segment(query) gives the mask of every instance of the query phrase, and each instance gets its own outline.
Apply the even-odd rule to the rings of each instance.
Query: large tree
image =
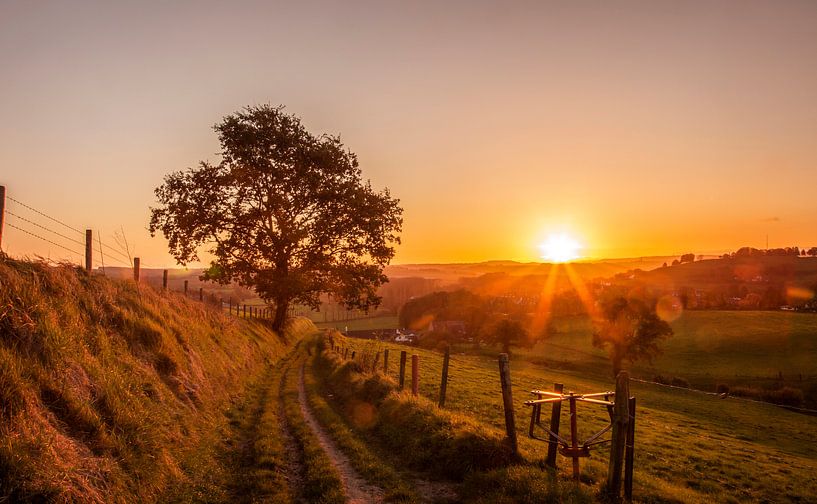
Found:
[[[402,224],[402,209],[386,188],[379,193],[363,180],[356,156],[345,147],[337,136],[310,134],[296,116],[285,113],[282,107],[262,106],[248,108],[227,117],[215,127],[221,146],[221,160],[216,164],[204,161],[199,166],[170,174],[155,192],[160,206],[151,209],[150,233],[161,231],[168,240],[170,251],[180,265],[199,260],[198,251],[204,248],[215,258],[202,278],[224,284],[234,281],[256,290],[259,296],[275,307],[274,328],[279,331],[285,323],[289,306],[295,301],[318,309],[321,294],[328,293],[351,309],[367,309],[378,304],[377,288],[388,280],[382,271],[394,255]]]
[[[613,375],[617,376],[622,369],[624,361],[634,362],[643,358],[650,361],[661,353],[660,342],[673,334],[671,327],[656,314],[655,304],[638,297],[626,297],[617,295],[601,300],[602,318],[598,323],[593,335],[593,345],[599,348],[606,348],[613,367]]]

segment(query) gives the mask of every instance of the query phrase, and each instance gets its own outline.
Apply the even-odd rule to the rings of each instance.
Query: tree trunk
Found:
[[[285,326],[288,308],[289,304],[288,300],[282,299],[277,299],[276,302],[275,316],[274,317],[272,326],[274,330],[280,334]]]

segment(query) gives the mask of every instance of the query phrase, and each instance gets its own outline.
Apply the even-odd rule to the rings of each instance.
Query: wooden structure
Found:
[[[574,480],[578,481],[580,476],[579,458],[590,457],[592,447],[610,442],[610,455],[606,491],[614,501],[620,497],[622,482],[622,469],[624,473],[624,492],[626,498],[632,499],[635,423],[635,398],[629,396],[629,375],[622,371],[617,378],[615,391],[581,394],[571,391],[564,393],[562,384],[555,384],[554,391],[536,390],[530,392],[538,398],[525,401],[525,405],[531,407],[531,416],[529,430],[529,436],[536,439],[535,430],[537,426],[546,431],[548,446],[546,465],[556,468],[556,451],[572,460]],[[610,424],[580,443],[578,436],[578,402],[605,407],[610,418]],[[570,438],[559,435],[559,429],[562,402],[568,402],[570,414]],[[551,404],[551,418],[549,428],[541,425],[541,407],[546,404]],[[611,439],[601,439],[608,431],[612,431]]]

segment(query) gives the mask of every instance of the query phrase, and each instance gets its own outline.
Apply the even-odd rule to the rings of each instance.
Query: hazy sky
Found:
[[[743,245],[763,247],[767,233],[772,246],[817,244],[817,2],[659,2],[349,2],[39,2],[0,1],[0,180],[11,196],[79,228],[101,229],[107,242],[121,225],[148,266],[172,265],[162,237],[151,239],[146,230],[154,190],[166,173],[217,158],[218,145],[211,125],[247,104],[284,104],[314,132],[337,133],[359,157],[365,175],[377,187],[389,187],[405,206],[405,227],[396,262],[447,262],[495,259],[538,260],[538,246],[550,233],[567,232],[585,245],[584,255],[613,257],[731,250]],[[2,247],[14,255],[35,254],[65,257],[71,254],[7,227]],[[24,210],[11,203],[8,210],[25,215]],[[8,224],[27,225],[8,216]]]

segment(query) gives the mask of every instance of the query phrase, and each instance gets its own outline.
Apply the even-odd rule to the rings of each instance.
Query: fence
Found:
[[[127,243],[115,247],[102,241],[101,233],[97,232],[95,237],[92,229],[82,230],[44,212],[7,194],[6,186],[0,186],[0,251],[6,238],[4,231],[5,226],[59,248],[74,255],[80,266],[89,273],[93,271],[95,257],[99,258],[102,273],[105,274],[106,263],[133,269],[132,279],[138,284],[147,281],[142,276],[142,267],[151,267],[142,261],[140,257],[132,257]],[[183,290],[179,291],[186,297],[196,299],[201,302],[216,305],[239,317],[259,319],[272,319],[272,311],[267,305],[253,305],[234,303],[232,297],[226,301],[212,293],[207,293],[200,286],[195,297],[190,293],[188,280],[184,280]],[[161,289],[169,292],[169,270],[163,268]],[[7,216],[13,220],[8,222]]]
[[[629,374],[623,371],[617,378],[615,391],[580,394],[573,392],[564,393],[562,384],[555,384],[554,391],[534,390],[530,392],[537,398],[523,403],[532,409],[528,434],[535,440],[535,427],[546,430],[547,453],[544,464],[556,469],[557,452],[571,459],[574,479],[579,482],[579,459],[590,455],[590,451],[599,445],[610,443],[610,451],[605,492],[611,501],[619,500],[623,486],[625,499],[632,500],[635,439],[635,424],[636,398],[629,395]],[[363,371],[390,375],[389,362],[390,348],[379,349],[370,357],[356,344],[352,344],[344,337],[329,337],[328,342],[329,348],[342,359],[356,361]],[[503,353],[498,358],[500,387],[505,423],[505,436],[512,450],[519,453],[509,357]],[[578,440],[578,403],[606,407],[611,423],[584,441]],[[450,361],[450,347],[446,347],[442,359],[438,406],[444,407],[449,377]],[[411,354],[411,394],[416,397],[419,393],[420,369],[420,355]],[[400,391],[405,389],[409,352],[401,349],[396,379]],[[570,432],[569,438],[560,434],[561,405],[564,401],[569,404]],[[548,427],[543,426],[541,420],[542,405],[551,404],[551,417]],[[608,432],[612,433],[610,439],[601,439]]]

